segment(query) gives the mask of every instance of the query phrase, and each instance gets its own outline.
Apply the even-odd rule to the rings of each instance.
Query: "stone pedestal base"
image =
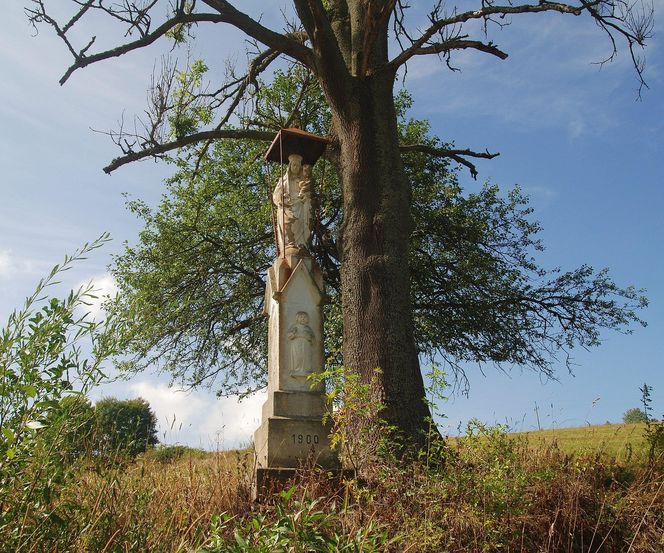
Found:
[[[348,469],[337,469],[316,471],[316,473],[307,472],[300,469],[284,468],[257,468],[255,478],[252,489],[252,497],[254,501],[264,501],[269,499],[283,490],[287,489],[295,483],[298,478],[306,478],[309,474],[318,482],[329,488],[329,495],[335,495],[339,493],[343,490],[344,480],[350,480],[356,477],[355,471]]]
[[[256,497],[268,482],[277,485],[294,476],[298,470],[315,467],[324,471],[339,471],[340,465],[337,456],[330,446],[331,423],[323,421],[330,408],[326,399],[324,383],[319,376],[324,366],[323,322],[324,284],[321,270],[306,251],[298,249],[286,251],[286,255],[277,259],[268,271],[265,301],[265,313],[268,317],[268,397],[263,407],[261,425],[254,434],[256,457]]]
[[[339,468],[337,455],[330,449],[329,436],[331,429],[329,424],[324,424],[319,417],[300,417],[294,418],[278,416],[272,416],[265,419],[254,435],[257,467],[266,469],[275,468],[295,469],[301,466],[318,466],[325,469],[335,469]]]

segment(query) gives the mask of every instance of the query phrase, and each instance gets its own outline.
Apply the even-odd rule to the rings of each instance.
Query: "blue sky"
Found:
[[[657,414],[664,413],[664,62],[661,17],[656,20],[655,35],[646,49],[649,88],[637,102],[637,81],[624,50],[612,64],[592,65],[607,56],[610,46],[597,27],[586,19],[552,15],[522,17],[503,30],[492,29],[490,38],[511,55],[506,61],[464,51],[452,60],[461,71],[453,73],[435,58],[419,58],[409,65],[407,84],[415,99],[414,117],[430,118],[433,130],[445,140],[454,140],[458,146],[501,152],[500,158],[478,164],[480,175],[477,183],[464,174],[463,185],[473,191],[486,179],[507,189],[517,183],[530,195],[547,249],[539,258],[544,266],[571,269],[585,262],[596,268],[609,267],[616,283],[646,288],[651,305],[643,314],[649,325],[628,336],[608,332],[600,349],[574,351],[575,376],[560,367],[559,382],[545,382],[536,374],[516,368],[507,375],[486,366],[484,377],[476,367],[469,367],[470,397],[455,396],[439,407],[451,432],[473,416],[487,422],[507,422],[516,429],[536,428],[536,405],[542,426],[564,426],[619,421],[624,410],[639,404],[639,387],[645,381],[654,387]],[[123,112],[128,119],[145,108],[146,91],[155,62],[165,50],[159,46],[77,72],[63,88],[57,84],[69,61],[63,46],[45,29],[35,38],[17,1],[4,6],[4,24],[0,39],[0,145],[0,318],[3,322],[53,264],[85,242],[109,230],[115,241],[71,272],[62,286],[72,287],[92,279],[106,292],[114,288],[105,268],[124,240],[134,241],[140,227],[124,207],[123,191],[152,203],[157,200],[169,168],[151,161],[132,165],[107,176],[100,169],[118,153],[109,139],[90,130],[115,128]],[[156,410],[166,439],[203,447],[232,446],[247,442],[259,422],[261,395],[240,403],[232,398],[220,400],[203,391],[187,394],[168,387],[168,377],[143,373],[130,381],[108,384],[94,395],[145,396]],[[205,57],[214,72],[221,69],[226,55],[242,60],[243,44],[238,34],[214,27],[218,34],[203,32],[194,53]],[[275,21],[276,3],[262,20]],[[664,14],[664,1],[656,0],[656,11]]]

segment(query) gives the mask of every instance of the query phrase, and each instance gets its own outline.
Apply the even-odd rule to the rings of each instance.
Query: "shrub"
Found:
[[[54,448],[64,463],[71,463],[83,456],[91,453],[94,447],[94,410],[89,400],[82,394],[64,396],[47,414],[45,426],[38,439],[46,445],[55,444]]]
[[[158,443],[156,425],[158,421],[147,400],[140,398],[124,400],[108,397],[99,401],[95,406],[95,442],[100,453],[106,457],[120,454],[133,458]]]
[[[642,409],[638,408],[631,408],[626,411],[623,416],[623,422],[627,424],[640,423],[647,422],[648,418],[646,414]]]
[[[324,503],[323,499],[292,499],[296,491],[295,486],[279,494],[279,500],[272,511],[268,513],[258,513],[244,522],[236,519],[232,516],[217,516],[213,518],[208,545],[202,550],[208,553],[307,553],[313,551],[322,553],[351,552],[376,553],[385,551],[388,544],[388,532],[372,520],[354,532],[344,533],[340,517],[335,502]]]
[[[640,390],[642,394],[642,402],[644,406],[644,412],[646,416],[646,427],[644,433],[645,438],[649,448],[649,458],[652,464],[656,459],[661,459],[662,454],[664,454],[664,416],[660,421],[652,416],[652,394],[653,388],[645,383]]]
[[[153,449],[149,450],[146,454],[147,457],[159,463],[172,463],[186,456],[189,456],[193,458],[201,458],[205,457],[209,454],[201,449],[193,448],[183,445],[159,445]]]

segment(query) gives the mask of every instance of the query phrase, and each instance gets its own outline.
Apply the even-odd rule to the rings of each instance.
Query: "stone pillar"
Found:
[[[330,423],[322,421],[327,408],[323,381],[313,382],[309,375],[322,372],[324,366],[322,305],[325,296],[322,273],[316,263],[302,248],[298,252],[279,257],[268,270],[264,311],[268,318],[268,397],[262,409],[262,424],[256,431],[254,437],[256,456],[256,494],[261,496],[261,489],[269,488],[271,483],[284,480],[293,475],[296,469],[305,464],[314,464],[326,469],[339,469],[338,457],[329,445]]]

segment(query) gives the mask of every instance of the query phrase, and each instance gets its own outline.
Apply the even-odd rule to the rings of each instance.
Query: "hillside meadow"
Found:
[[[641,423],[633,424],[607,424],[601,425],[589,425],[570,428],[548,429],[518,434],[515,436],[524,436],[532,446],[545,446],[549,444],[555,444],[562,450],[570,454],[588,454],[599,453],[607,457],[614,457],[628,461],[634,456],[641,459],[647,452],[647,444],[644,436],[645,424]]]
[[[252,451],[209,452],[170,446],[157,448],[130,462],[101,463],[91,458],[78,459],[70,472],[38,507],[25,510],[0,529],[0,549],[4,552],[24,551],[123,552],[381,552],[626,552],[661,553],[664,549],[664,463],[661,455],[650,460],[640,425],[609,425],[513,434],[474,422],[467,435],[432,444],[428,451],[404,464],[385,450],[356,457],[359,477],[332,488],[326,475],[304,468],[297,482],[259,504],[251,500]]]

